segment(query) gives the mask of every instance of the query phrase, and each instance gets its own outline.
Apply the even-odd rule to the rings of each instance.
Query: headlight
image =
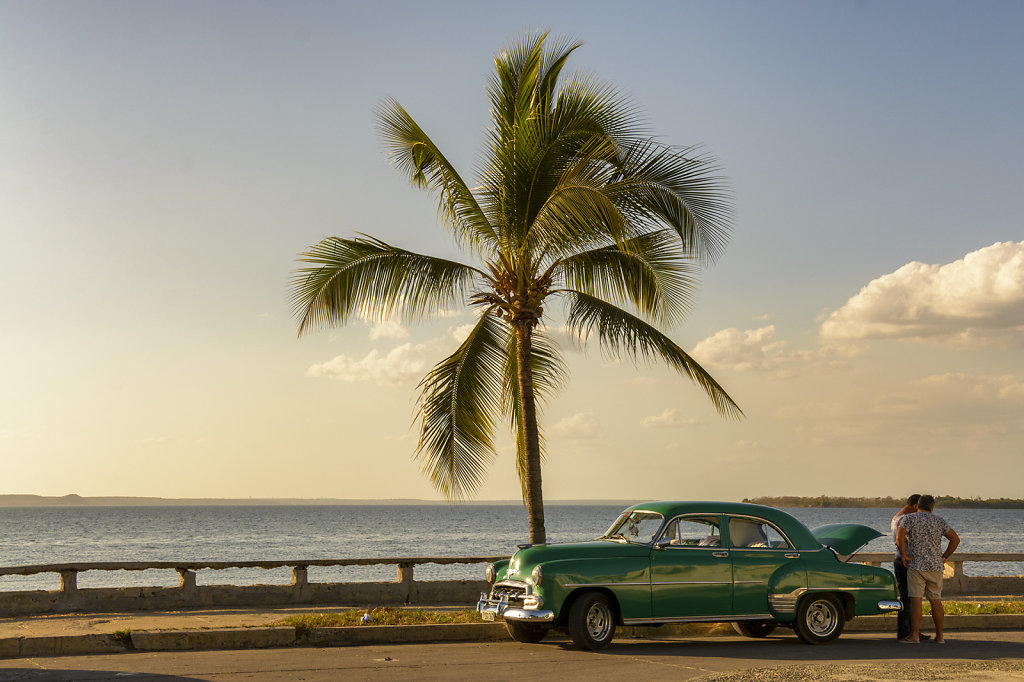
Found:
[[[486,569],[485,573],[486,581],[489,583],[493,583],[495,576],[495,569],[493,564],[489,564]]]
[[[542,575],[541,565],[536,565],[531,574],[532,583],[535,585],[541,585]]]

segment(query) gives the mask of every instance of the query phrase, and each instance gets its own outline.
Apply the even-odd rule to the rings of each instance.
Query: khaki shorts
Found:
[[[943,582],[943,571],[928,571],[908,570],[908,592],[910,597],[917,598],[927,597],[930,600],[936,600],[941,599],[942,586]]]

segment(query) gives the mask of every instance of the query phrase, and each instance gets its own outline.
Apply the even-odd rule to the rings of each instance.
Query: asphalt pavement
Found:
[[[506,679],[616,681],[628,679],[716,682],[806,680],[826,682],[858,680],[1024,680],[1024,632],[1017,630],[949,633],[947,644],[900,645],[887,633],[848,633],[831,644],[820,646],[803,645],[788,630],[760,641],[731,636],[619,640],[601,652],[574,651],[563,638],[531,645],[509,642],[384,645],[329,648],[288,648],[253,650],[154,652],[0,660],[0,681],[56,682],[105,680],[216,681],[227,680],[278,681]]]

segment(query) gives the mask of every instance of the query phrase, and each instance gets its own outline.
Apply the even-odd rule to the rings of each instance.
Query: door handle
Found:
[[[786,553],[784,556],[787,558],[793,559],[801,557],[799,553]]]
[[[711,554],[715,557],[724,558],[728,557],[728,552],[726,551],[715,551]]]

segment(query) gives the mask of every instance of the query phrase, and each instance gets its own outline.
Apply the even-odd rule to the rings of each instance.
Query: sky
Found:
[[[375,107],[395,96],[467,177],[480,154],[488,121],[485,87],[495,52],[525,32],[544,29],[584,41],[567,68],[603,78],[637,103],[660,142],[700,146],[719,161],[735,199],[735,217],[728,250],[703,273],[694,311],[671,335],[717,378],[747,415],[741,422],[721,419],[698,388],[667,368],[604,357],[598,348],[566,349],[572,382],[543,408],[546,499],[740,499],[764,494],[1024,496],[1024,227],[1018,210],[1024,175],[1023,3],[922,1],[632,2],[515,2],[0,1],[0,494],[441,499],[414,461],[416,383],[455,347],[473,317],[463,308],[418,325],[358,323],[297,338],[287,288],[299,254],[325,237],[366,233],[414,251],[464,258],[437,218],[435,199],[409,185],[389,164],[375,131]],[[519,493],[511,441],[502,430],[496,459],[476,499],[516,499]],[[553,310],[548,329],[557,336],[562,321]]]

